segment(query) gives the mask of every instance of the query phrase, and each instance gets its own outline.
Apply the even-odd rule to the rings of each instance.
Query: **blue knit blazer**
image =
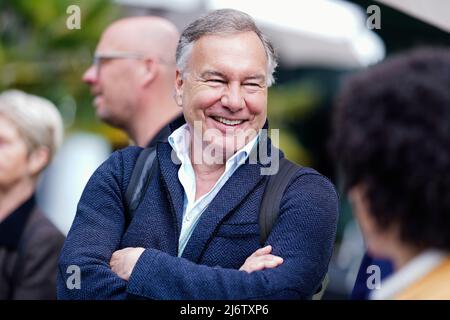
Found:
[[[130,147],[116,152],[98,168],[89,181],[79,202],[76,216],[60,256],[57,289],[58,299],[128,299],[133,298],[170,299],[308,299],[314,294],[326,273],[334,242],[338,215],[338,198],[332,183],[313,169],[302,167],[288,186],[281,202],[279,216],[266,242],[274,247],[272,253],[284,259],[284,263],[276,268],[249,273],[238,270],[248,257],[260,247],[258,218],[261,201],[268,176],[260,175],[262,164],[244,164],[233,174],[203,213],[181,257],[177,257],[178,243],[182,222],[184,191],[178,179],[179,166],[171,160],[171,146],[167,143],[159,143],[157,147],[157,159],[159,163],[159,173],[150,183],[145,195],[128,228],[125,227],[124,196],[134,165],[142,148]],[[124,247],[142,247],[146,249],[139,259],[128,282],[121,279],[110,270],[109,263],[113,252]],[[66,285],[73,280],[71,265],[77,265],[81,271],[81,285],[79,289]]]

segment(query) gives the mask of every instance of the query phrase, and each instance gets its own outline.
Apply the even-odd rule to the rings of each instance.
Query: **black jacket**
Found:
[[[56,273],[59,254],[65,238],[61,233],[36,206],[34,197],[33,196],[0,223],[0,299],[56,299]]]

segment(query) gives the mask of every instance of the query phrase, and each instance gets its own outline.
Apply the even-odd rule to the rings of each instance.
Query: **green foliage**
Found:
[[[46,97],[53,101],[59,108],[62,113],[67,125],[75,123],[74,129],[91,129],[99,126],[95,118],[92,106],[92,100],[88,88],[81,80],[82,74],[91,62],[91,57],[103,29],[114,20],[119,17],[119,8],[106,0],[42,0],[38,1],[22,0],[7,1],[1,0],[0,5],[0,90],[15,88]],[[70,29],[66,26],[66,22],[70,15],[67,10],[70,5],[78,5],[81,13],[81,20],[80,29]]]

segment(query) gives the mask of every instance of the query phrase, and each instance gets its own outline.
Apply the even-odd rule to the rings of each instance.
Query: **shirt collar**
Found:
[[[371,298],[373,300],[378,300],[393,299],[398,294],[432,270],[449,254],[438,250],[427,250],[415,257],[404,266],[392,275],[381,282],[381,289],[372,291]]]
[[[36,203],[34,194],[29,199],[24,202],[1,222],[0,223],[0,246],[3,246],[15,249],[18,245],[22,234],[27,222],[31,212],[35,206]]]
[[[189,154],[191,137],[190,139],[190,132],[188,124],[184,124],[184,125],[175,130],[168,138],[169,143],[182,163],[189,161],[190,162]],[[232,156],[226,161],[226,172],[232,165],[240,165],[244,163],[248,158],[253,148],[257,142],[259,134],[248,143],[244,147],[240,149]]]

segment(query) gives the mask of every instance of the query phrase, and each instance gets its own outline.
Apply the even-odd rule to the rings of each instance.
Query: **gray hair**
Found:
[[[182,33],[176,51],[176,61],[178,69],[183,73],[185,72],[187,61],[192,51],[194,42],[203,36],[217,34],[221,35],[238,33],[251,31],[256,33],[264,47],[268,62],[267,71],[268,77],[266,81],[267,86],[271,86],[274,82],[273,74],[277,65],[277,57],[273,46],[269,40],[256,25],[252,17],[245,13],[234,9],[220,9],[209,13],[192,22]]]
[[[12,121],[28,146],[28,151],[31,152],[41,147],[47,147],[50,152],[50,161],[56,152],[62,141],[63,137],[63,122],[60,114],[53,103],[43,98],[25,93],[17,90],[7,90],[0,94],[0,114]]]

